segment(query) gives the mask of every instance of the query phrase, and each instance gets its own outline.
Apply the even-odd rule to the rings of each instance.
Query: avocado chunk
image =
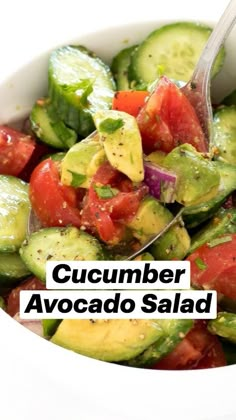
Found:
[[[85,261],[102,260],[106,259],[104,249],[98,240],[85,232],[80,230],[75,227],[71,227],[59,228],[53,227],[51,228],[45,228],[31,234],[28,238],[22,245],[20,252],[21,257],[26,266],[34,275],[44,282],[46,279],[46,262],[50,260],[61,261]]]
[[[218,194],[213,198],[203,203],[187,207],[184,211],[183,218],[187,228],[191,228],[195,227],[209,219],[216,213],[225,200],[229,194],[233,192],[236,188],[236,167],[230,164],[224,162],[218,161],[212,161],[212,163],[220,174],[220,184]]]
[[[182,260],[187,254],[190,247],[190,241],[191,243],[190,237],[185,227],[180,223],[176,223],[175,225],[171,226],[169,230],[165,233],[151,245],[150,251],[156,260],[171,260],[175,259]]]
[[[219,312],[216,319],[212,320],[209,321],[208,326],[209,331],[213,334],[220,335],[218,336],[223,337],[233,343],[236,344],[236,314],[231,313],[227,312]]]
[[[166,320],[158,320],[159,328],[159,336],[157,340],[146,349],[141,354],[125,363],[127,365],[135,367],[142,367],[151,366],[163,357],[172,351],[176,346],[185,336],[193,326],[193,321],[188,319],[179,320],[175,319]]]
[[[147,348],[158,340],[161,336],[168,334],[167,329],[161,326],[171,322],[172,321],[161,320],[123,319],[85,320],[73,319],[75,320],[65,319],[61,323],[51,340],[53,343],[87,356],[104,361],[115,362],[132,359],[140,354]]]
[[[94,121],[100,137],[100,141],[103,143],[106,155],[108,160],[112,166],[129,177],[134,182],[139,182],[143,181],[144,177],[143,155],[142,150],[142,142],[141,137],[137,123],[134,117],[124,112],[112,110],[106,111],[97,111],[94,116]]]
[[[158,200],[151,196],[146,196],[141,202],[137,212],[133,219],[128,223],[128,227],[132,230],[134,237],[138,239],[142,243],[144,243],[150,239],[154,235],[161,231],[173,218],[171,212],[161,204]]]
[[[69,185],[75,187],[89,188],[92,177],[96,172],[99,167],[106,159],[105,151],[102,144],[95,139],[88,139],[75,144],[73,147],[71,147],[62,161],[61,168],[61,182],[65,185]]]
[[[205,158],[199,153],[196,150],[191,144],[182,144],[171,151],[166,157],[163,162],[163,164],[166,168],[174,171],[177,175],[176,196],[176,201],[184,206],[188,206],[204,202],[214,197],[218,192],[220,181],[220,177],[219,173],[214,165],[210,160]]]
[[[128,360],[143,352],[146,348],[156,341],[162,332],[159,326],[159,321],[155,320],[145,320],[139,319],[135,320],[123,319],[100,319],[96,320],[64,319],[59,326],[51,341],[56,344],[79,353],[93,358],[110,362],[117,362],[123,360]]]
[[[166,153],[158,150],[151,153],[147,156],[147,160],[155,164],[162,166],[164,160],[166,156]]]
[[[228,107],[222,107],[215,112],[213,122],[214,129],[214,133],[213,142],[216,147],[216,158],[234,165],[236,164],[236,105]]]
[[[208,242],[217,237],[226,233],[236,233],[236,209],[224,209],[222,208],[216,213],[210,222],[209,222],[194,235],[191,240],[191,246],[189,250],[189,254],[193,252],[202,245]]]

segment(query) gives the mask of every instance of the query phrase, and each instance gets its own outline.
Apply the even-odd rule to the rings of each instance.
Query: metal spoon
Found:
[[[212,32],[204,48],[189,82],[180,89],[186,95],[188,99],[194,107],[203,130],[208,146],[208,150],[212,142],[213,129],[212,118],[212,109],[210,95],[210,79],[212,66],[221,46],[230,32],[236,20],[236,0],[231,0]]]
[[[211,69],[219,50],[233,26],[236,20],[236,0],[231,0],[210,36],[201,55],[191,78],[187,84],[180,89],[188,98],[191,103],[194,107],[205,135],[209,148],[212,138],[212,109],[210,97],[210,79]],[[170,227],[182,220],[181,217],[185,207],[182,207],[175,216],[170,223],[165,226],[161,231],[151,237],[146,243],[141,245],[139,249],[128,255],[124,255],[124,259],[131,260],[137,256],[170,229]],[[34,213],[31,210],[28,222],[28,235],[40,229],[40,223]],[[89,135],[90,138],[96,135],[96,131]]]

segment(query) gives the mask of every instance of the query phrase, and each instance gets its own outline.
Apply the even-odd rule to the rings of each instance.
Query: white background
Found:
[[[66,366],[62,364],[60,368],[61,375],[67,380],[63,388],[60,380],[56,381],[58,372],[49,362],[49,355],[56,360],[64,360],[64,349],[53,349],[48,342],[41,344],[41,340],[26,331],[21,330],[8,321],[6,316],[0,314],[0,417],[4,420],[108,420],[115,420],[117,411],[133,403],[133,409],[127,411],[127,419],[135,419],[134,408],[138,412],[143,412],[142,399],[133,395],[131,386],[143,387],[142,395],[147,399],[149,393],[152,402],[157,397],[154,386],[149,388],[149,377],[146,372],[138,372],[134,370],[132,377],[122,377],[122,367],[104,365],[95,361],[84,362],[84,371],[80,377],[71,376],[82,390],[81,383],[86,391],[92,383],[96,385],[99,398],[95,401],[93,391],[88,395],[84,390],[84,399],[76,394],[73,386],[70,395],[69,390],[71,381],[67,373],[69,368],[71,373],[78,360],[73,355]],[[21,65],[43,51],[86,32],[90,32],[103,27],[140,20],[158,20],[163,8],[168,11],[170,19],[174,19],[177,9],[183,11],[183,18],[203,18],[207,21],[215,20],[227,4],[226,0],[98,0],[0,0],[0,82]],[[203,413],[224,410],[228,412],[227,396],[223,389],[232,381],[231,370],[224,368],[219,386],[221,390],[220,397],[215,399],[211,392],[212,388],[217,387],[217,372],[209,372],[203,377],[203,373],[196,372],[195,380],[190,383],[189,389],[182,389],[183,411],[189,410],[189,420],[199,420],[194,417],[194,406],[190,405],[192,390],[198,383],[209,397],[202,408]],[[166,407],[171,406],[174,398],[174,389],[178,390],[178,383],[176,375],[170,376],[167,371],[163,377],[163,389],[166,389]],[[107,376],[114,373],[107,391],[109,397],[102,394],[102,387],[109,385],[102,381],[105,371]],[[120,401],[118,396],[122,389],[126,389],[130,384],[130,388]],[[28,354],[33,341],[38,350],[33,354]],[[158,403],[155,411],[147,420],[158,418]],[[226,413],[223,420],[235,420],[235,416],[230,417]],[[196,391],[196,408],[201,404]],[[113,405],[109,404],[112,397],[117,399]],[[126,420],[126,418],[117,415],[117,420]],[[213,414],[212,420],[218,419],[217,414]],[[22,350],[22,342],[24,345],[26,356]],[[181,401],[176,399],[175,403],[180,405]],[[90,416],[92,408],[95,415]],[[167,417],[161,420],[171,420]],[[74,397],[73,404],[70,396]],[[144,415],[141,420],[146,420]]]

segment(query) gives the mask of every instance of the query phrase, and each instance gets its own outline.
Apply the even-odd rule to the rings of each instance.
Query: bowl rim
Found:
[[[111,398],[120,391],[123,399],[128,391],[130,386],[136,394],[138,402],[139,398],[145,404],[150,404],[151,410],[146,408],[148,413],[154,409],[156,403],[149,403],[155,394],[152,389],[151,395],[142,395],[139,388],[141,382],[148,383],[149,388],[157,389],[163,398],[164,394],[163,389],[167,389],[170,394],[175,392],[174,403],[180,409],[182,405],[182,401],[177,402],[181,397],[182,390],[187,391],[188,383],[191,383],[192,390],[198,389],[202,398],[202,405],[209,416],[210,413],[208,401],[210,396],[209,389],[211,389],[213,383],[224,383],[224,398],[225,404],[231,403],[230,411],[232,408],[234,394],[230,382],[230,378],[236,371],[236,365],[202,370],[176,371],[159,371],[148,369],[132,368],[100,361],[83,356],[55,345],[39,337],[19,324],[7,314],[0,309],[0,332],[2,327],[5,327],[8,332],[9,342],[13,343],[16,338],[20,340],[17,346],[17,352],[22,359],[26,359],[29,363],[33,363],[32,354],[40,350],[45,355],[44,366],[50,371],[52,375],[56,373],[58,366],[63,366],[63,380],[68,386],[73,388],[76,375],[80,372],[85,377],[86,369],[90,376],[95,369],[96,374],[92,388],[94,393],[97,386],[97,392],[102,399],[102,391],[98,389],[101,376],[106,385],[106,393]],[[108,27],[81,35],[77,38],[73,38],[65,42],[70,43],[78,41],[83,42],[99,33],[100,36],[104,36],[112,31],[135,28],[139,25],[150,26],[158,23],[163,24],[164,20],[158,20],[130,23]],[[0,88],[11,81],[12,77],[17,75],[20,71],[25,71],[32,62],[45,58],[50,53],[51,49],[33,57],[12,74],[0,81]],[[227,405],[222,404],[222,399],[218,398],[217,396],[222,394],[220,387],[216,394],[216,404],[218,414],[226,414]],[[159,400],[160,406],[159,413],[164,412],[166,402]],[[115,377],[119,378],[116,384],[112,383],[114,388],[113,393],[110,385]],[[124,374],[126,380],[122,382],[122,389],[120,389],[119,382]],[[86,400],[86,385],[84,389],[80,388]],[[193,399],[190,399],[189,407],[191,407]],[[138,416],[135,420],[139,420]]]

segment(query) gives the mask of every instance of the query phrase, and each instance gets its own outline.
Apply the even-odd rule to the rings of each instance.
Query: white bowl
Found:
[[[159,371],[124,367],[93,360],[58,347],[40,338],[27,330],[1,311],[0,322],[1,341],[0,346],[1,363],[0,374],[1,381],[0,390],[1,397],[0,412],[4,413],[3,420],[39,420],[46,419],[67,420],[132,420],[158,419],[163,420],[236,420],[235,391],[232,380],[236,374],[236,366],[196,371]],[[47,63],[49,52],[28,63],[24,68],[19,69],[0,86],[0,123],[8,123],[27,114],[36,98],[46,92],[47,78]],[[126,45],[132,45],[139,41],[153,29],[167,21],[167,12],[160,21],[140,23],[107,29],[97,33],[71,40],[68,42],[84,44],[94,50],[104,59],[109,61],[115,53]],[[234,30],[227,43],[228,55],[223,72],[214,82],[214,91],[220,92],[216,96],[221,97],[236,85],[236,56],[232,56],[236,35]],[[202,21],[206,22],[202,9]],[[128,39],[128,44],[124,44],[124,39]],[[189,21],[194,15],[189,15]],[[176,16],[176,21],[181,17]]]

